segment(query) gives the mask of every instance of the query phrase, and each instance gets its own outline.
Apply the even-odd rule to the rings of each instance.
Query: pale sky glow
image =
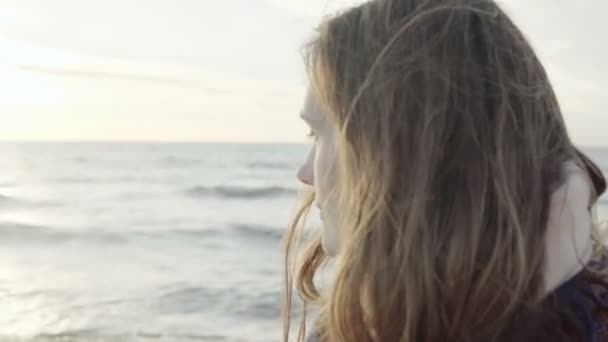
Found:
[[[144,0],[0,0],[0,140],[145,140],[178,141],[302,141],[307,131],[298,115],[305,91],[306,80],[298,50],[324,14],[358,1],[297,0],[182,0],[155,2]],[[608,11],[608,2],[601,0],[505,0],[500,2],[531,40],[547,69],[559,96],[571,134],[577,143],[584,145],[608,145],[608,48],[605,43],[608,31],[604,16]]]

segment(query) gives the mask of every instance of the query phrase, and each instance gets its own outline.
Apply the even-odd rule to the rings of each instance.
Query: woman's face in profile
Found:
[[[313,142],[310,153],[297,172],[298,180],[315,188],[315,205],[319,208],[323,227],[323,248],[326,254],[333,256],[338,252],[339,242],[339,227],[337,217],[335,188],[336,180],[336,161],[335,144],[336,128],[321,111],[316,101],[309,90],[300,116],[310,126],[310,132]]]

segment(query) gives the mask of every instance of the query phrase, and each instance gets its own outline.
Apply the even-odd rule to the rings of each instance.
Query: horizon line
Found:
[[[300,141],[274,141],[270,140],[266,141],[246,141],[198,140],[77,140],[37,139],[26,139],[4,140],[0,140],[0,144],[26,144],[30,143],[67,144],[73,143],[90,144],[212,144],[239,145],[250,144],[267,145],[271,144],[294,145],[305,145],[310,143],[306,140]],[[585,149],[586,148],[592,149],[595,148],[608,148],[608,145],[597,145],[593,144],[585,145],[581,145],[575,144],[575,146]]]
[[[300,141],[243,141],[199,140],[68,140],[46,139],[16,139],[14,140],[0,140],[0,144],[38,143],[57,143],[61,144],[74,143],[84,143],[82,144],[91,143],[98,144],[102,143],[107,144],[127,144],[131,143],[136,144],[305,144],[309,143],[306,140]]]

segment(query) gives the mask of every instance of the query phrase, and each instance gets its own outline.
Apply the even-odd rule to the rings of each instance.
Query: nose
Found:
[[[314,156],[315,152],[313,147],[305,163],[300,166],[297,172],[297,178],[303,183],[310,186],[314,186],[314,170],[313,166],[314,162]]]
[[[303,183],[307,185],[312,186],[314,185],[314,178],[313,173],[311,169],[312,169],[308,164],[304,164],[298,169],[297,174],[297,178]]]

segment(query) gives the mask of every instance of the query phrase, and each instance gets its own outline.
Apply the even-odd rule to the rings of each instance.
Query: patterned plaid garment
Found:
[[[602,313],[593,314],[594,308],[601,307],[608,308],[608,292],[600,287],[593,285],[588,285],[593,297],[592,301],[586,300],[586,312],[582,316],[583,319],[590,320],[590,322],[586,321],[586,324],[592,331],[588,339],[589,342],[608,342],[608,314]]]

